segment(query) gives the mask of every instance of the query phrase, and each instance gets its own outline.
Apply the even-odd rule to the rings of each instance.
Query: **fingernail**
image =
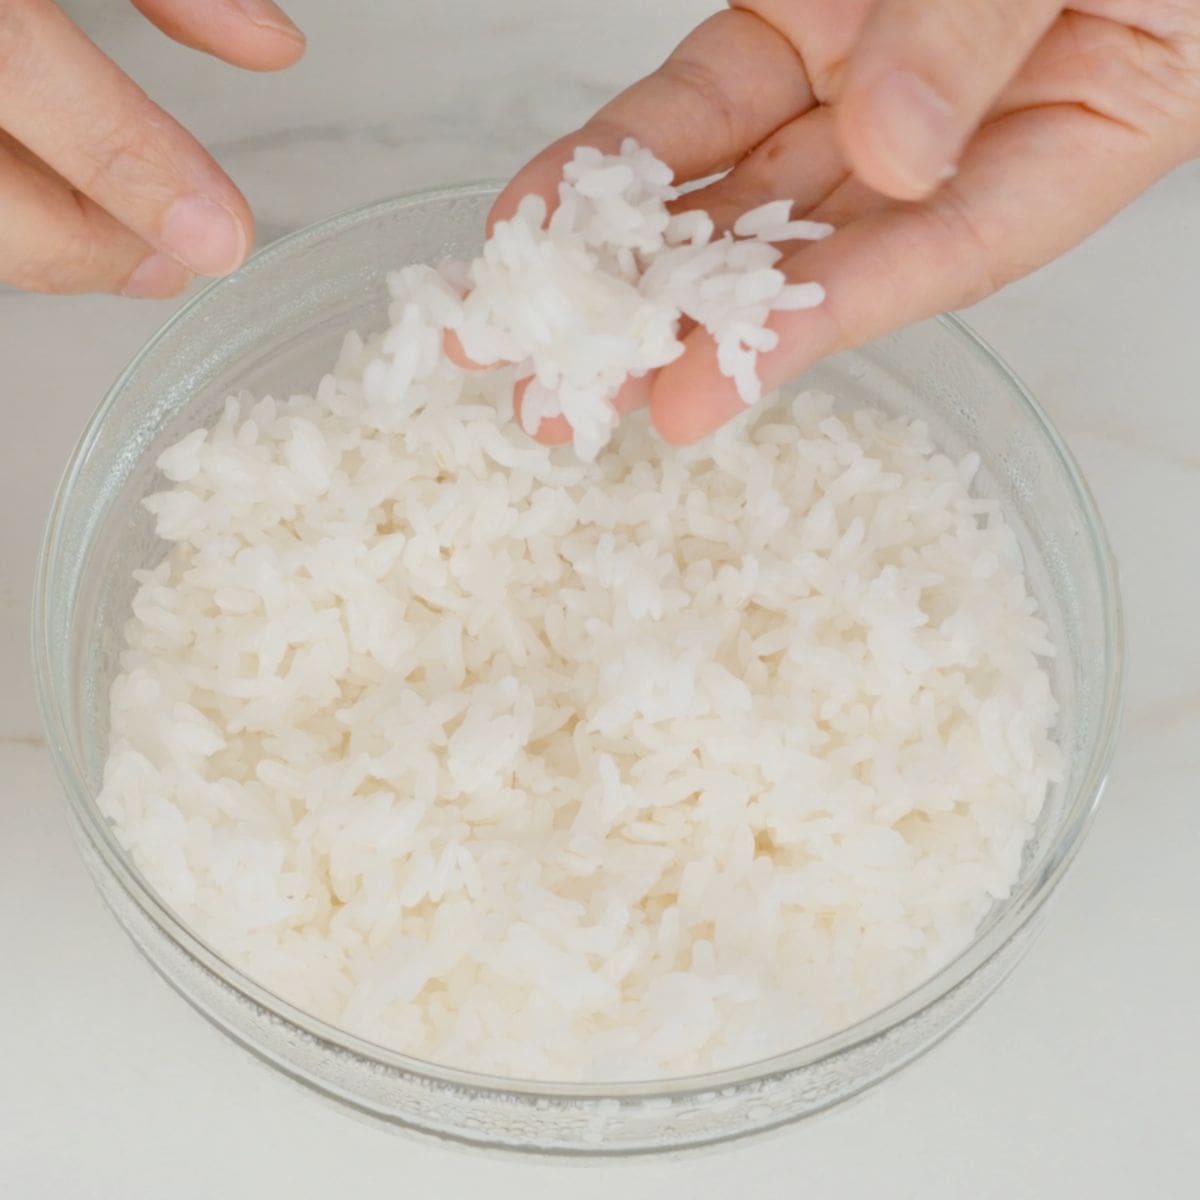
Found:
[[[653,375],[644,375],[639,377],[629,376],[613,398],[613,405],[617,412],[624,415],[649,406]]]
[[[140,262],[130,275],[121,289],[121,294],[129,298],[162,299],[173,297],[185,289],[192,279],[191,273],[167,254],[152,253]]]
[[[236,5],[247,19],[257,25],[277,31],[301,41],[305,41],[305,35],[286,14],[286,13],[270,0],[234,0]]]
[[[962,139],[952,106],[922,79],[907,71],[894,71],[884,76],[871,90],[871,110],[880,132],[880,152],[887,155],[893,172],[917,194],[927,193],[953,174]]]
[[[469,358],[462,346],[461,341],[454,330],[448,329],[443,333],[443,348],[446,355],[453,364],[464,370],[471,371],[478,371],[486,369],[485,365],[476,362]]]
[[[241,222],[225,207],[206,197],[196,195],[178,199],[169,209],[162,226],[161,237],[165,249],[188,268],[200,275],[217,276],[232,272],[243,260],[246,249],[246,236]]]

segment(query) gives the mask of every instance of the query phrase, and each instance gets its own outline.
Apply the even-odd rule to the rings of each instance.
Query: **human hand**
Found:
[[[509,216],[521,195],[535,191],[552,203],[563,164],[581,143],[612,152],[631,135],[671,165],[678,181],[729,173],[678,201],[677,208],[706,208],[722,229],[740,213],[771,199],[794,198],[796,215],[834,223],[835,234],[790,253],[778,266],[794,281],[814,280],[825,286],[827,300],[819,308],[771,315],[780,346],[758,360],[764,388],[775,387],[822,357],[941,311],[968,306],[1071,248],[1174,166],[1200,153],[1200,2],[1193,0],[1081,0],[1068,8],[1050,0],[738,0],[692,32],[659,70],[622,93],[579,130],[546,149],[517,175],[497,201],[491,220]],[[702,437],[743,409],[733,384],[717,368],[714,343],[702,329],[685,337],[685,353],[655,376],[629,382],[616,403],[622,411],[648,403],[654,424],[667,440],[682,444]],[[541,423],[540,441],[565,441],[570,434],[561,417]]]
[[[134,297],[167,297],[182,291],[194,274],[221,275],[238,267],[253,241],[253,220],[245,199],[209,154],[90,41],[51,0],[0,0],[0,280],[18,287],[51,292],[119,291]],[[276,70],[290,65],[303,54],[304,36],[270,0],[133,0],[138,9],[172,39],[251,70]]]

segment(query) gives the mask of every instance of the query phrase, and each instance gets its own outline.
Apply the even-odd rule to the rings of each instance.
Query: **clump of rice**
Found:
[[[120,675],[111,689],[111,747],[99,803],[139,869],[188,924],[230,961],[296,1005],[370,1040],[440,1063],[529,1078],[620,1080],[731,1065],[794,1047],[851,1023],[911,989],[967,945],[987,908],[1008,893],[1060,757],[1050,736],[1056,709],[1043,659],[1053,651],[1024,577],[1017,541],[995,503],[971,495],[976,458],[954,462],[936,450],[922,424],[810,395],[753,408],[699,449],[664,448],[642,418],[627,419],[593,462],[534,444],[510,419],[513,370],[464,374],[441,354],[440,329],[467,309],[445,275],[411,270],[395,282],[391,329],[365,344],[353,334],[314,396],[231,398],[213,428],[193,431],[158,460],[169,486],[145,501],[170,552],[139,579]],[[783,210],[754,216],[770,230]]]
[[[411,267],[393,280],[394,314],[408,348],[418,326],[447,327],[455,331],[467,356],[478,363],[517,363],[517,375],[530,378],[520,413],[526,432],[535,433],[544,418],[563,415],[571,426],[576,453],[591,461],[609,439],[618,419],[612,400],[623,383],[673,362],[685,349],[679,335],[685,321],[705,328],[715,341],[719,369],[732,379],[747,405],[762,398],[756,367],[758,353],[775,349],[779,335],[765,327],[772,312],[810,308],[821,303],[825,294],[818,283],[790,284],[776,265],[783,255],[776,242],[822,238],[833,231],[829,224],[790,219],[791,201],[774,201],[743,214],[732,230],[717,234],[712,220],[701,210],[672,215],[667,205],[679,196],[668,167],[630,137],[615,156],[580,147],[565,168],[556,209],[547,221],[547,204],[537,195],[524,198],[511,220],[500,222],[474,262]],[[424,357],[403,356],[397,379],[379,375],[378,384],[403,391],[437,360],[431,343]]]

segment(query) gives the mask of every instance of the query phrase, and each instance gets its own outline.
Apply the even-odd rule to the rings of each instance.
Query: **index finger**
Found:
[[[616,153],[625,137],[633,137],[671,167],[677,180],[690,180],[727,169],[772,131],[816,104],[807,74],[797,49],[770,24],[749,12],[733,9],[715,14],[690,33],[655,72],[635,83],[598,111],[584,126],[547,147],[514,177],[498,198],[489,217],[489,232],[496,221],[510,218],[523,195],[540,194],[553,209],[563,168],[578,146],[592,146],[606,153]]]
[[[253,222],[247,204],[231,181],[190,134],[158,107],[53,4],[38,0],[8,0],[0,17],[0,126],[76,188],[151,245],[167,253],[198,274],[213,275],[233,270],[244,258],[252,239]]]

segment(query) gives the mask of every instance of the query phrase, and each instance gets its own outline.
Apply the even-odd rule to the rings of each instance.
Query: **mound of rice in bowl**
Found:
[[[918,423],[809,393],[755,406],[701,447],[665,448],[642,419],[611,420],[611,396],[625,374],[670,361],[681,318],[701,311],[745,397],[770,310],[820,298],[764,274],[774,237],[820,234],[767,205],[725,239],[694,217],[671,229],[669,177],[638,146],[613,157],[585,155],[565,183],[566,218],[527,207],[474,264],[408,269],[394,278],[390,328],[364,342],[353,334],[312,396],[231,398],[216,425],[192,432],[159,458],[165,488],[146,500],[167,553],[139,579],[111,705],[111,745],[100,804],[139,870],[196,932],[232,963],[293,1004],[365,1038],[438,1063],[540,1080],[649,1078],[731,1065],[795,1047],[853,1022],[911,989],[965,947],[991,903],[1007,894],[1059,760],[1046,658],[1054,652],[1027,584],[1016,539],[996,504],[971,494],[976,460],[950,461]],[[568,416],[580,454],[538,446],[511,420],[513,378],[535,374],[544,411]],[[475,357],[517,365],[464,373],[440,349],[447,327]],[[698,299],[680,277],[690,271],[725,277]]]

